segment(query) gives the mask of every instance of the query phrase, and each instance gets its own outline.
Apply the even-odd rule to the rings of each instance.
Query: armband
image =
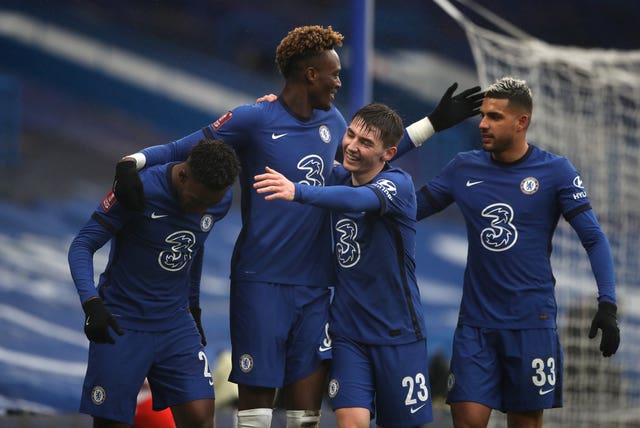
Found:
[[[413,123],[406,128],[406,131],[414,145],[417,147],[419,147],[429,138],[435,134],[435,130],[429,118],[425,116],[424,118]]]

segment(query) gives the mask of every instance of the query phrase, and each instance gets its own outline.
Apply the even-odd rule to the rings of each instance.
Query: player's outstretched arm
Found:
[[[255,182],[253,186],[259,194],[267,194],[264,200],[269,200],[280,199],[288,201],[293,201],[295,196],[295,185],[283,175],[275,170],[267,166],[264,174],[256,175],[254,178]]]
[[[479,113],[484,97],[484,93],[478,85],[471,88],[467,89],[456,95],[453,95],[458,86],[455,81],[446,91],[435,108],[430,114],[406,127],[405,135],[398,146],[398,151],[396,158],[405,154],[416,147],[419,147],[436,132],[447,129]]]
[[[118,202],[128,209],[139,211],[143,211],[145,203],[145,199],[143,185],[138,175],[135,158],[125,157],[117,163],[116,168],[115,176],[112,188],[114,194]]]

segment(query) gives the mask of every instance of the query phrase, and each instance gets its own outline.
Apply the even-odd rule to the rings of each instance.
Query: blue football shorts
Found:
[[[129,424],[133,424],[137,397],[146,376],[149,382],[153,399],[153,409],[158,410],[196,400],[214,398],[213,381],[207,357],[194,321],[189,315],[188,322],[182,322],[174,329],[158,332],[123,329],[124,334],[120,336],[113,334],[116,344],[104,344],[90,343],[88,364],[81,397],[80,412],[107,419]]]
[[[454,335],[448,387],[447,403],[466,401],[479,403],[504,412],[525,412],[557,407],[562,407],[562,382],[563,354],[556,328],[509,330],[479,328],[459,324]]]
[[[330,289],[325,287],[315,287],[257,282],[232,282],[230,294],[230,323],[232,350],[232,369],[228,380],[237,384],[266,387],[281,388],[308,376],[318,369],[322,360],[331,359],[331,341],[328,335],[328,311],[330,300]]]
[[[431,393],[429,382],[427,345],[425,340],[399,345],[371,345],[361,344],[342,337],[333,337],[333,358],[328,392],[333,410],[342,408],[355,407],[368,409],[378,425],[397,428],[418,426],[433,421]]]

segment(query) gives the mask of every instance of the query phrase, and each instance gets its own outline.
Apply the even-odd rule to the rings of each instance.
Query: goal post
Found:
[[[615,264],[621,343],[618,353],[611,358],[604,359],[598,350],[600,336],[592,340],[586,336],[597,305],[597,290],[587,255],[577,236],[565,220],[561,220],[553,240],[552,263],[557,280],[556,289],[559,331],[565,355],[564,368],[564,408],[545,412],[545,427],[640,427],[640,89],[640,50],[626,51],[551,45],[514,29],[504,21],[491,23],[508,33],[503,35],[474,24],[447,0],[433,0],[464,28],[471,47],[481,85],[485,87],[504,75],[526,80],[532,91],[534,103],[528,142],[568,158],[580,173],[595,213],[610,242]],[[465,6],[481,8],[469,0],[463,0]],[[485,9],[476,11],[489,20]]]

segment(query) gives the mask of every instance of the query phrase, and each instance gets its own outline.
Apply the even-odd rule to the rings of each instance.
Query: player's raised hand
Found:
[[[593,319],[589,333],[589,338],[592,339],[596,337],[598,328],[602,330],[602,335],[599,349],[604,357],[609,357],[617,351],[620,341],[620,334],[616,318],[617,309],[617,305],[607,302],[599,302],[598,309]]]
[[[115,343],[109,332],[109,327],[119,335],[124,335],[122,330],[113,316],[107,309],[100,298],[93,298],[86,301],[83,305],[83,309],[85,313],[85,318],[84,331],[87,338],[91,341],[98,343]]]
[[[267,166],[265,169],[265,173],[254,176],[255,182],[253,186],[259,194],[265,194],[266,192],[265,200],[284,199],[282,200],[293,201],[295,194],[295,185],[283,175],[275,170]]]
[[[451,127],[474,115],[478,114],[484,98],[484,93],[479,86],[472,87],[454,96],[453,95],[458,86],[457,82],[451,85],[446,91],[438,104],[433,111],[428,117],[435,131],[440,131]]]
[[[117,200],[126,208],[137,211],[143,211],[145,203],[144,190],[136,168],[136,164],[135,160],[122,160],[117,163],[116,168],[115,176],[112,188],[114,194]]]

